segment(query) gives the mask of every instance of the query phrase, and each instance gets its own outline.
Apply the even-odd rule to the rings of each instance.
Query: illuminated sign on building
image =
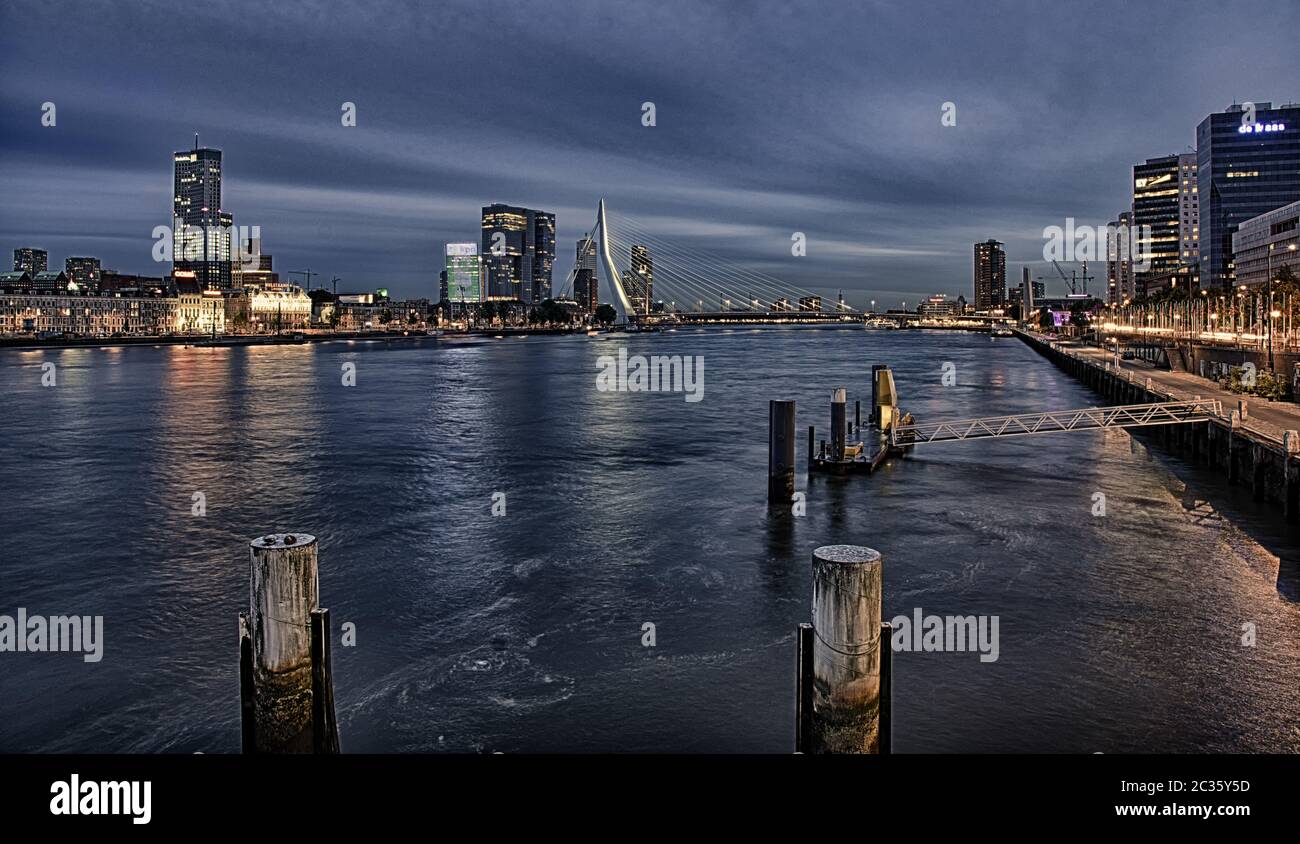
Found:
[[[1286,124],[1279,122],[1273,123],[1257,123],[1240,125],[1237,130],[1239,134],[1267,133],[1285,131]]]
[[[454,302],[478,302],[483,300],[483,269],[478,252],[478,244],[471,242],[466,243],[446,243],[446,273],[448,298]]]

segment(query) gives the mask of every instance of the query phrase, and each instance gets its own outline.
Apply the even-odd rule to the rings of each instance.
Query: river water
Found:
[[[212,349],[148,348],[0,352],[3,416],[0,613],[103,615],[104,659],[88,664],[75,653],[0,653],[0,751],[237,752],[239,745],[237,614],[248,605],[247,541],[274,530],[313,532],[320,540],[321,603],[356,630],[355,647],[334,646],[335,687],[344,751],[592,751],[789,752],[794,734],[794,626],[810,617],[810,552],[821,543],[869,544],[885,556],[885,613],[999,616],[998,661],[967,652],[895,654],[895,747],[898,752],[1300,751],[1300,533],[1207,471],[1165,456],[1120,430],[925,446],[868,478],[804,478],[806,516],[769,512],[765,499],[767,400],[796,398],[801,426],[827,427],[832,386],[868,403],[870,364],[891,364],[905,405],[920,421],[1088,406],[1100,400],[1018,341],[970,334],[825,328],[706,329],[615,338],[562,337]],[[683,394],[598,392],[598,355],[635,354],[688,354],[705,358],[704,400],[688,403]],[[56,364],[57,385],[41,386],[46,362]],[[356,386],[342,386],[343,364],[355,364]],[[645,623],[655,624],[655,646],[642,645]],[[505,516],[493,516],[494,493],[504,493]],[[953,363],[956,384],[943,385],[943,364]],[[194,493],[202,493],[207,514],[194,516]]]

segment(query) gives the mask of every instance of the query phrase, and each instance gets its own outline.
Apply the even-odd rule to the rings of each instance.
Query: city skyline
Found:
[[[1249,35],[1211,26],[1217,3],[1179,7],[1187,37],[1155,48],[1137,35],[1160,14],[1126,7],[1116,16],[1083,9],[1052,17],[911,12],[763,8],[751,16],[684,6],[634,11],[614,29],[584,9],[527,28],[503,21],[479,33],[493,51],[454,37],[474,25],[460,6],[426,19],[408,12],[320,21],[289,8],[254,17],[202,11],[194,21],[214,34],[202,42],[172,42],[146,8],[83,27],[67,5],[18,3],[7,7],[4,45],[12,61],[0,92],[7,127],[0,176],[9,187],[0,210],[0,236],[10,248],[33,245],[59,256],[91,255],[118,271],[162,275],[148,258],[152,228],[167,221],[170,191],[161,164],[199,132],[205,145],[225,151],[225,203],[238,212],[237,224],[257,225],[286,270],[309,266],[340,276],[349,288],[389,287],[399,296],[436,296],[443,244],[474,240],[477,212],[485,203],[500,202],[555,212],[559,243],[573,243],[590,227],[591,206],[604,195],[613,215],[629,213],[657,231],[827,295],[843,287],[850,302],[921,297],[937,288],[960,292],[969,273],[969,244],[992,237],[1007,242],[1007,262],[1041,264],[1041,229],[1071,216],[1104,225],[1127,198],[1127,177],[1136,162],[1190,149],[1199,120],[1242,99],[1285,101],[1296,86],[1285,38],[1298,21],[1293,9],[1252,7]],[[356,57],[382,42],[385,65],[358,57],[347,66],[282,47],[307,34]],[[1092,96],[1079,83],[1124,60],[1132,98]],[[220,68],[218,85],[198,86],[163,72],[181,53]],[[58,33],[64,59],[56,65],[21,60],[39,46],[11,35],[23,28]],[[996,64],[954,53],[950,45],[986,35],[1008,45]],[[635,58],[681,41],[691,35],[672,72]],[[427,96],[408,97],[394,83],[403,78],[429,79]],[[796,230],[807,234],[807,256],[792,258],[788,238]],[[574,256],[558,249],[554,277],[567,276]],[[45,101],[58,107],[57,126],[40,125]],[[340,108],[354,103],[357,126],[342,126]],[[956,126],[940,125],[945,102],[956,105]],[[810,49],[857,40],[872,49]],[[655,126],[642,126],[645,102],[655,103]],[[1177,76],[1154,72],[1172,61],[1182,62]],[[439,51],[404,50],[433,39]],[[619,48],[607,53],[587,44],[612,42]],[[528,94],[537,84],[545,106]]]

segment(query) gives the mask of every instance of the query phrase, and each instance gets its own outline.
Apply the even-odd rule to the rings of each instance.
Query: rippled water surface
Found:
[[[105,658],[91,665],[72,654],[0,654],[0,751],[236,751],[239,744],[237,615],[247,604],[247,541],[271,530],[311,531],[320,538],[321,597],[336,621],[356,624],[357,646],[334,648],[336,693],[345,751],[790,751],[793,739],[794,625],[809,618],[811,549],[826,542],[872,545],[885,555],[885,612],[999,615],[1000,659],[987,665],[974,654],[897,654],[895,747],[899,751],[1300,751],[1300,614],[1295,587],[1300,534],[1207,471],[1164,456],[1120,430],[931,446],[871,477],[806,479],[807,516],[770,515],[765,500],[767,400],[797,398],[800,424],[826,429],[832,386],[868,402],[870,364],[892,364],[905,405],[920,421],[1094,405],[1101,401],[1018,341],[977,335],[820,329],[691,330],[614,339],[571,337],[489,340],[482,343],[341,343],[254,349],[143,348],[0,353],[3,416],[0,613],[104,615]],[[704,355],[705,395],[598,393],[596,358],[626,345],[630,353]],[[43,362],[57,363],[58,386],[41,387]],[[356,387],[341,386],[341,364],[357,363]],[[506,493],[507,516],[491,516],[492,493]],[[657,647],[641,646],[643,622],[655,623]],[[941,386],[941,366],[956,365],[957,386]],[[207,516],[191,515],[193,493],[205,493]],[[1245,623],[1255,624],[1257,645],[1240,644]],[[1106,495],[1106,516],[1092,515],[1095,492]]]

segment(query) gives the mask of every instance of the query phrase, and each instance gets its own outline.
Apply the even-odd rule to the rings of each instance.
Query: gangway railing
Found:
[[[1217,400],[1194,400],[1092,408],[948,421],[895,425],[890,428],[890,446],[898,446],[999,437],[1021,436],[1069,431],[1140,427],[1205,421],[1221,416],[1221,403]]]

